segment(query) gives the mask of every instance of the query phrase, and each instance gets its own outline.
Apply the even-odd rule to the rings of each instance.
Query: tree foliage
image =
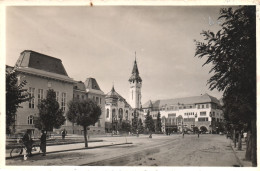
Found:
[[[35,127],[42,130],[51,131],[55,128],[57,129],[60,128],[61,125],[63,125],[66,119],[65,118],[63,115],[64,112],[60,109],[59,104],[56,100],[56,94],[54,90],[53,89],[49,89],[47,92],[47,96],[46,99],[41,100],[41,102],[42,103],[38,104],[39,114],[39,116],[35,123]]]
[[[121,126],[121,130],[125,132],[130,132],[131,130],[131,124],[130,123],[126,121],[122,121]]]
[[[102,111],[99,105],[95,102],[89,99],[85,100],[81,100],[79,101],[77,100],[73,100],[68,103],[68,109],[67,116],[68,120],[72,122],[73,123],[77,123],[77,124],[82,126],[84,130],[85,146],[86,147],[88,147],[87,136],[87,127],[91,125],[94,125],[99,119],[102,113]]]
[[[138,115],[137,117],[138,114],[136,110],[134,110],[134,117],[132,121],[132,132],[136,133],[138,126]]]
[[[212,68],[209,72],[214,74],[208,81],[209,87],[211,90],[216,89],[223,92],[224,111],[224,115],[228,123],[236,124],[247,123],[251,126],[250,130],[252,133],[252,143],[256,144],[256,10],[255,6],[242,6],[235,10],[231,8],[225,8],[220,10],[220,19],[225,20],[221,25],[221,29],[216,34],[210,31],[203,31],[201,33],[204,37],[205,42],[196,41],[196,51],[195,56],[201,58],[206,57],[206,62],[202,65],[211,64]],[[256,165],[256,146],[253,146],[252,151],[252,156],[253,164]]]
[[[138,129],[137,127],[138,133],[143,133],[144,129],[142,120],[143,119],[139,118],[138,123]]]
[[[153,119],[151,115],[150,116],[150,112],[149,109],[145,117],[145,128],[150,132],[154,132],[155,131],[155,127]]]
[[[156,130],[157,132],[161,132],[162,123],[161,119],[161,115],[159,111],[157,115],[156,126]]]
[[[13,69],[6,67],[6,133],[11,133],[11,126],[14,126],[15,118],[16,113],[18,108],[21,107],[20,104],[29,100],[29,95],[26,89],[24,89],[25,84],[26,86],[26,82],[24,79],[22,82],[18,83],[17,72]]]

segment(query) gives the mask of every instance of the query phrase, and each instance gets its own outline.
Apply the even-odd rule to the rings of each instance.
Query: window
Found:
[[[201,121],[199,122],[204,121],[208,121],[208,117],[202,117],[198,118],[198,121]]]
[[[209,104],[206,104],[206,108],[209,108]]]
[[[31,115],[29,116],[28,117],[28,125],[33,125],[33,116]]]
[[[56,93],[56,101],[59,102],[59,92],[58,91],[54,92]]]
[[[99,100],[98,96],[97,98],[96,96],[96,102],[98,105]]]
[[[100,97],[100,105],[102,101]]]
[[[61,106],[62,111],[65,111],[66,101],[66,93],[62,93]]]
[[[126,120],[128,120],[128,110],[126,110]]]
[[[198,109],[200,109],[200,105],[198,105]]]
[[[82,99],[84,100],[84,95],[82,95]]]
[[[105,117],[109,118],[109,109],[107,109],[107,116]]]
[[[42,99],[43,99],[43,89],[38,89],[38,104],[40,104]]]
[[[204,112],[200,112],[200,116],[206,116],[206,111],[202,111]]]
[[[204,105],[202,105],[202,108],[204,108]]]
[[[93,96],[93,101],[95,101],[95,96]]]
[[[79,99],[79,95],[77,95],[77,99]]]
[[[29,98],[30,96],[29,104],[29,108],[34,108],[34,94],[35,88],[29,87]]]

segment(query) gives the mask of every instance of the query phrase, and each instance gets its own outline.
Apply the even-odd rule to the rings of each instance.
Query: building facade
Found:
[[[129,122],[131,125],[131,121],[133,113],[133,109],[121,95],[115,91],[114,86],[113,86],[110,92],[106,94],[105,101],[105,116],[106,128],[106,132],[108,132],[117,131],[119,126],[122,122]]]
[[[162,131],[167,133],[167,129],[171,129],[173,131],[179,131],[181,132],[187,130],[193,130],[193,127],[197,127],[201,130],[211,132],[216,130],[214,122],[222,122],[224,119],[223,113],[220,107],[220,103],[218,99],[207,94],[203,94],[205,95],[174,99],[164,100],[148,101],[143,105],[143,109],[146,114],[148,109],[155,120],[159,111],[162,118]]]
[[[27,102],[21,104],[22,107],[18,109],[16,116],[15,125],[15,132],[23,131],[29,129],[34,133],[36,131],[37,133],[37,128],[34,127],[34,121],[37,116],[39,112],[37,106],[41,101],[42,99],[46,98],[47,90],[52,89],[56,92],[56,98],[61,108],[64,112],[64,116],[67,111],[67,102],[73,99],[73,86],[75,81],[69,77],[63,65],[61,60],[56,58],[28,50],[26,50],[21,53],[19,58],[16,63],[14,68],[18,74],[18,82],[25,80],[27,82],[24,88],[28,91],[32,99]],[[66,120],[62,128],[68,129],[72,124]]]
[[[89,126],[88,134],[92,135],[93,134],[104,134],[105,132],[105,95],[103,91],[100,88],[95,78],[87,78],[85,82],[79,81],[74,85],[73,92],[73,99],[82,100],[88,99],[92,99],[94,101],[101,107],[102,113],[97,123],[93,125]],[[73,133],[79,134],[83,134],[83,130],[82,126],[77,125],[73,124]]]
[[[56,58],[30,50],[26,50],[21,52],[20,56],[17,61],[14,68],[17,72],[18,82],[22,82],[24,79],[27,82],[24,88],[29,92],[31,99],[27,102],[21,103],[22,108],[18,108],[15,120],[14,132],[23,132],[29,129],[32,131],[32,134],[38,134],[39,131],[34,125],[35,120],[38,116],[39,111],[37,106],[41,101],[42,99],[46,98],[47,92],[49,89],[53,89],[56,93],[56,99],[64,113],[65,118],[68,110],[67,103],[75,98],[82,99],[90,98],[97,102],[101,106],[102,114],[99,121],[95,125],[88,127],[90,128],[89,133],[92,134],[100,133],[101,134],[105,132],[105,122],[104,118],[105,104],[105,96],[94,78],[87,78],[85,82],[77,82],[70,78],[67,73],[60,59]],[[64,124],[60,129],[53,129],[57,133],[64,129],[69,133],[82,134],[82,128],[66,120]]]

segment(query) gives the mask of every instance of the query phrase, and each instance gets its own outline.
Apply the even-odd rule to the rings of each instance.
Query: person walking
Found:
[[[41,155],[45,156],[46,154],[46,134],[44,130],[42,130],[42,134],[40,140],[41,141],[40,148],[43,154]]]
[[[198,130],[198,139],[199,137],[200,132]]]
[[[184,137],[184,130],[183,132],[183,139]]]
[[[62,139],[65,139],[65,137],[67,133],[65,129],[62,131]]]

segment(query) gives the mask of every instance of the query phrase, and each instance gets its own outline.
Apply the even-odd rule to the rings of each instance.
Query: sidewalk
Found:
[[[92,140],[93,141],[88,142],[88,148],[85,148],[85,143],[64,144],[63,145],[59,144],[56,145],[46,146],[46,155],[53,153],[69,151],[81,150],[88,149],[98,148],[111,146],[127,144],[131,144],[133,143],[128,141],[123,137],[118,138],[114,137],[115,138],[106,138],[106,140],[97,141],[96,139],[96,142],[94,137]],[[6,149],[6,159],[10,159],[11,158],[10,155],[11,149]],[[34,155],[36,155],[40,154],[39,151],[36,151],[31,153]],[[19,157],[18,155],[17,157]]]
[[[237,146],[235,147],[234,148],[234,144],[232,140],[230,140],[230,144],[234,152],[236,157],[239,162],[241,167],[252,167],[252,163],[250,161],[246,161],[245,158],[246,148],[246,144],[242,139],[242,150],[237,150]],[[238,146],[238,143],[237,144]]]

